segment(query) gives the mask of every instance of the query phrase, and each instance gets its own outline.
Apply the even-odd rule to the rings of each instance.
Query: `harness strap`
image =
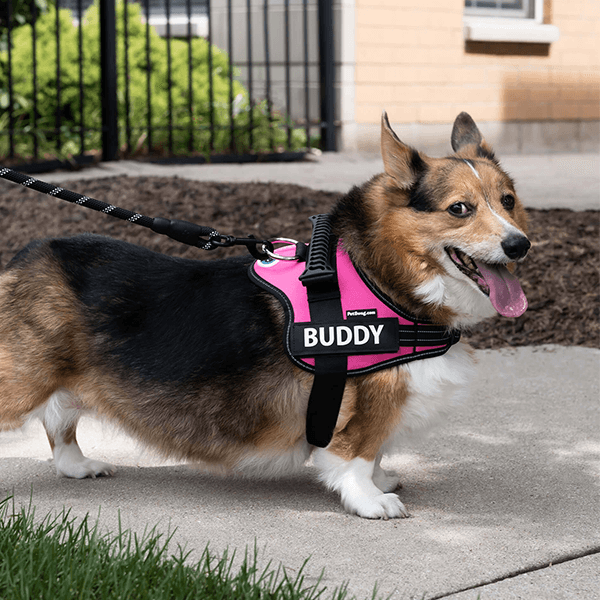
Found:
[[[331,440],[341,405],[347,376],[348,360],[346,355],[327,355],[315,356],[315,371],[312,389],[308,400],[306,431],[307,439],[310,444],[320,447],[326,447]],[[336,322],[342,319],[341,297],[339,290],[326,289],[319,286],[309,286],[307,292],[311,321],[316,324]]]
[[[311,320],[314,324],[338,322],[343,321],[343,314],[339,284],[335,267],[331,263],[336,244],[332,233],[329,215],[317,215],[310,218],[313,224],[313,229],[305,271],[299,278],[306,288]],[[306,435],[309,443],[318,447],[326,447],[331,441],[341,405],[348,371],[348,359],[346,355],[334,354],[315,356],[315,370],[313,384],[309,398],[307,412]]]

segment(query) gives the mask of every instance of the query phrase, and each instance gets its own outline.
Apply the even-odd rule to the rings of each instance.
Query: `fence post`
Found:
[[[318,14],[319,28],[318,32],[319,44],[320,99],[322,150],[327,151],[333,151],[337,149],[336,143],[335,120],[335,68],[334,45],[333,0],[318,0]]]
[[[116,23],[115,0],[100,0],[100,31],[101,59],[101,89],[102,111],[102,161],[114,160],[118,159],[118,149],[119,145],[118,134],[117,76],[116,57]]]

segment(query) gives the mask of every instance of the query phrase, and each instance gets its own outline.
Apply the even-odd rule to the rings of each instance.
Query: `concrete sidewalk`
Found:
[[[600,350],[586,348],[547,346],[476,352],[480,365],[470,400],[426,440],[408,442],[404,453],[387,458],[384,467],[399,471],[404,486],[399,495],[411,513],[409,520],[369,521],[345,514],[337,498],[314,480],[310,467],[299,475],[275,481],[229,479],[208,475],[178,464],[162,462],[111,427],[86,419],[77,436],[86,455],[117,464],[119,471],[114,478],[78,481],[56,478],[49,462],[50,450],[41,426],[32,423],[25,431],[0,433],[0,495],[12,492],[19,503],[28,503],[31,492],[39,515],[68,506],[74,515],[99,514],[102,525],[115,530],[119,516],[124,526],[140,531],[157,523],[162,531],[178,527],[174,540],[200,554],[208,542],[215,553],[235,548],[241,553],[257,544],[261,563],[283,564],[293,575],[308,556],[307,582],[315,581],[324,569],[324,582],[330,589],[349,580],[349,590],[360,598],[369,598],[377,581],[379,594],[397,599],[448,598],[459,600],[523,598],[541,600],[600,599]],[[38,178],[57,183],[70,179],[118,175],[170,175],[216,181],[279,181],[344,192],[382,169],[379,157],[353,155],[327,155],[310,162],[292,164],[161,166],[127,162],[107,164],[77,173],[51,173]],[[502,162],[516,179],[519,192],[526,205],[541,208],[599,209],[600,165],[597,155],[504,156]]]
[[[178,528],[174,540],[194,550],[197,558],[207,543],[216,554],[228,547],[242,553],[257,544],[261,565],[270,560],[296,573],[306,558],[311,557],[306,569],[307,582],[314,582],[324,569],[324,582],[330,589],[349,580],[349,590],[359,598],[370,598],[375,582],[380,593],[398,600],[447,597],[461,600],[527,598],[539,600],[577,599],[592,600],[600,597],[600,545],[598,487],[600,480],[599,350],[549,346],[497,351],[478,351],[479,375],[470,400],[426,440],[410,442],[402,454],[388,458],[383,466],[400,472],[403,485],[400,496],[412,515],[407,520],[369,521],[345,514],[337,497],[315,482],[310,467],[297,476],[274,481],[244,480],[207,475],[186,466],[162,463],[149,453],[141,453],[129,438],[92,420],[83,421],[77,435],[85,454],[118,465],[116,477],[91,480],[57,479],[49,462],[50,451],[42,427],[34,423],[25,431],[0,434],[0,494],[13,493],[18,503],[28,504],[31,492],[38,516],[68,506],[74,516],[99,515],[104,527],[116,531],[119,515],[124,526],[140,531],[157,523],[161,531]]]

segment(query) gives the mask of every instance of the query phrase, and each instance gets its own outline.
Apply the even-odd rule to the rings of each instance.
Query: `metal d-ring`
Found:
[[[285,256],[278,254],[274,251],[269,250],[266,245],[262,245],[262,251],[270,258],[276,260],[280,260],[289,261],[298,260],[299,258],[296,254],[289,256]],[[299,243],[295,240],[287,238],[277,238],[276,240],[272,240],[272,244],[278,244],[282,243],[288,245],[293,245],[295,246]]]

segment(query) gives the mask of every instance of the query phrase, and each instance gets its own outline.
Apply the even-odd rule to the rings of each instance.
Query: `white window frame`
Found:
[[[560,33],[558,27],[543,23],[543,10],[544,0],[530,0],[533,5],[533,15],[529,17],[525,16],[515,16],[514,11],[506,10],[506,16],[498,15],[504,11],[491,9],[465,8],[463,23],[464,40],[468,41],[541,43],[549,44],[558,40]]]
[[[527,8],[521,10],[517,9],[507,9],[499,7],[498,8],[472,7],[465,6],[464,14],[468,16],[481,17],[517,18],[530,18],[535,17],[535,0],[522,0],[527,4]],[[475,3],[477,0],[473,0]]]

